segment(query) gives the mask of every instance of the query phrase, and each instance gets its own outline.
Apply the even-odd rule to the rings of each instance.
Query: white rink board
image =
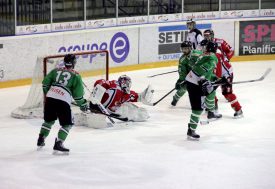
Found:
[[[1,50],[0,59],[1,57],[0,69],[5,71],[5,76],[2,81],[28,78],[32,78],[32,74],[37,58],[36,57],[59,54],[65,54],[69,52],[113,49],[110,53],[110,64],[112,67],[137,63],[138,55],[138,48],[136,48],[138,40],[138,28],[131,28],[122,30],[107,29],[99,31],[95,30],[72,32],[48,34],[33,35],[14,37],[1,38],[0,43],[3,43],[4,48]],[[90,57],[88,61],[92,61],[94,60]]]
[[[4,44],[0,52],[0,69],[4,76],[0,81],[4,81],[31,78],[37,57],[77,51],[102,50],[106,49],[110,51],[110,67],[140,64],[172,60],[178,60],[180,53],[174,54],[170,54],[164,59],[159,57],[159,27],[176,27],[181,26],[186,28],[186,22],[171,22],[169,23],[163,23],[143,25],[128,26],[112,28],[105,28],[54,33],[7,37],[0,37],[0,44]],[[239,37],[238,32],[239,28],[234,26],[239,20],[228,19],[223,20],[201,20],[197,21],[197,25],[208,25],[215,30],[215,37],[224,39],[232,46],[236,49],[239,44],[235,44]],[[178,40],[177,42],[182,42]]]

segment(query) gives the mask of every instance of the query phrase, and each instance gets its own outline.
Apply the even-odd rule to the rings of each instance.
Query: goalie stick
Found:
[[[130,120],[126,117],[122,118],[121,116],[120,118],[118,114],[114,115],[116,114],[110,114],[106,109],[101,103],[97,103],[98,106],[101,112],[99,113],[105,115],[109,119],[112,124],[115,124],[115,122],[112,118],[122,121],[126,122]],[[84,87],[91,93],[92,93],[91,91],[85,83],[83,82]],[[92,112],[91,109],[90,111]]]
[[[102,104],[97,104],[101,112],[101,114],[102,114],[108,117],[108,119],[112,122],[110,123],[115,124],[115,121],[111,118],[117,119],[123,121],[128,121],[128,118],[121,118],[115,115],[110,114],[105,108]]]
[[[268,68],[260,78],[256,79],[242,81],[238,81],[231,83],[234,84],[239,84],[248,83],[261,81],[265,79],[267,75],[271,72],[272,69],[270,68]],[[215,83],[214,81],[213,86],[217,86],[225,84],[226,83]]]
[[[130,120],[126,117],[124,118],[119,117],[119,115],[117,114],[106,114],[102,112],[97,111],[93,111],[95,110],[89,108],[90,111],[88,112],[83,112],[85,113],[89,113],[90,112],[91,113],[100,114],[104,115],[108,117],[108,116],[115,119],[122,121],[125,121],[126,122]],[[78,107],[78,105],[74,102],[72,102],[72,105],[74,105]]]
[[[178,70],[174,70],[176,71],[171,71],[158,74],[148,76],[146,77],[150,78],[161,75],[165,75],[166,74],[178,72]]]

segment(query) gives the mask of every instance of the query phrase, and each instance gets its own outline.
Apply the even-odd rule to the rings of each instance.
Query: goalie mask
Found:
[[[191,51],[192,49],[192,45],[190,41],[185,41],[181,43],[181,47],[180,48],[182,52],[184,55],[188,55]]]
[[[76,63],[76,59],[75,55],[71,54],[67,54],[66,56],[65,54],[64,61],[64,65],[68,68],[72,67],[73,69]]]
[[[191,30],[195,29],[196,27],[196,22],[191,19],[189,20],[188,20],[186,24],[188,29]]]
[[[130,94],[130,90],[132,82],[131,83],[131,78],[126,75],[123,75],[119,77],[118,80],[119,86],[121,87],[122,91],[128,94]]]

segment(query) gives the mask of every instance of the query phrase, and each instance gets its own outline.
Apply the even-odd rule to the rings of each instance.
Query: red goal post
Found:
[[[56,67],[61,67],[65,65],[63,61],[65,54],[50,55],[39,57],[38,56],[33,73],[32,82],[26,102],[21,106],[12,111],[11,116],[15,118],[27,119],[32,118],[43,118],[43,100],[42,81],[46,74]],[[109,52],[106,50],[99,50],[99,51],[71,52],[69,53],[75,55],[77,59],[77,62],[75,66],[75,70],[80,73],[83,78],[84,83],[90,87],[92,87],[94,82],[98,79],[109,79]],[[86,95],[88,95],[84,97],[89,98],[89,92],[85,91]]]
[[[80,74],[84,76],[92,76],[99,75],[103,73],[106,75],[106,78],[104,79],[108,80],[109,78],[109,52],[106,50],[100,50],[96,51],[92,51],[80,52],[71,53],[69,54],[74,54],[77,58],[77,61],[75,69],[76,70],[83,73]],[[79,70],[76,68],[79,68],[79,62],[81,56],[89,59],[89,55],[93,57],[93,58],[97,56],[105,56],[105,62],[99,61],[102,65],[102,67],[95,67],[95,69],[91,70],[89,66],[87,70],[83,69]],[[47,56],[43,58],[43,71],[44,77],[48,72],[49,71],[48,66],[50,61],[48,60],[57,59],[63,59],[66,54],[68,54],[68,53],[64,54],[58,55]],[[80,63],[84,62],[86,62],[81,59],[81,61]],[[85,66],[81,65],[80,68],[82,68]],[[98,61],[99,60],[98,58],[94,61]],[[91,63],[93,62],[88,62]]]

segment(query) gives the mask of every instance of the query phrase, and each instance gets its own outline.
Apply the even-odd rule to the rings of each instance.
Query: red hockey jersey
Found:
[[[228,78],[227,77],[232,75],[233,73],[233,69],[231,64],[229,63],[231,62],[226,61],[226,60],[223,53],[218,49],[216,53],[216,56],[218,60],[218,62],[216,66],[215,71],[216,76],[220,78],[224,76],[224,77]]]
[[[130,94],[128,94],[122,91],[121,87],[119,85],[118,81],[114,80],[110,81],[102,79],[98,80],[97,80],[94,85],[95,86],[98,84],[105,88],[106,90],[102,98],[101,102],[105,108],[113,112],[114,112],[125,102],[137,102],[138,100],[139,94],[134,91],[130,91]]]
[[[226,41],[222,39],[215,38],[213,39],[218,45],[218,49],[224,54],[224,58],[226,58],[225,60],[227,59],[228,61],[232,58],[234,54],[234,50],[233,49]]]

